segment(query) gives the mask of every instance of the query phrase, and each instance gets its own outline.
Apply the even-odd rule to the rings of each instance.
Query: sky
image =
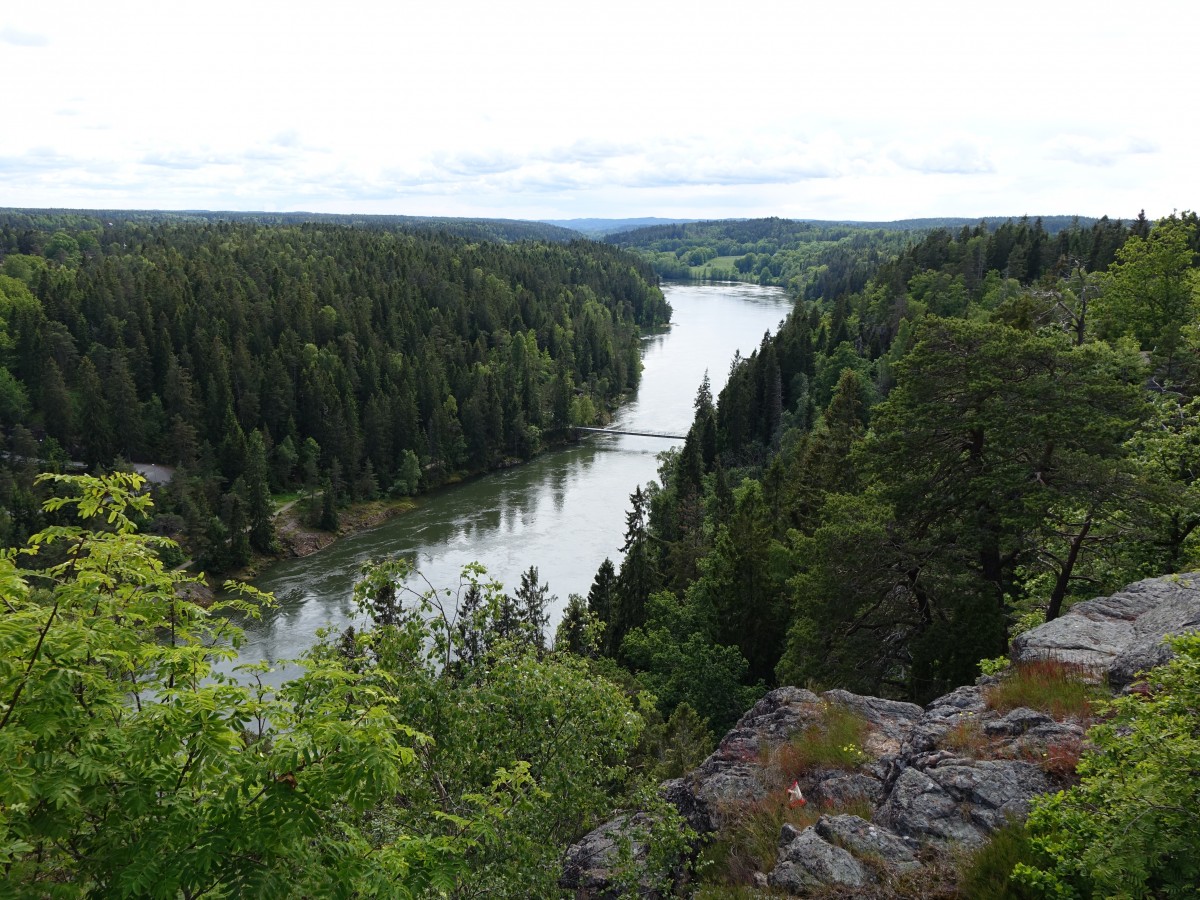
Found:
[[[851,0],[724,3],[668,0],[506,0],[343,1],[185,0],[12,2],[0,5],[0,207],[258,210],[555,219],[646,216],[712,218],[767,216],[881,221],[915,217],[1007,215],[1160,216],[1200,206],[1200,117],[1194,113],[1195,39],[1200,33],[1200,4],[1194,0],[1013,0],[1001,3]]]

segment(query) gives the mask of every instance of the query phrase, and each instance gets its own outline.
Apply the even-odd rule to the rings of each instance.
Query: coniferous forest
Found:
[[[638,329],[667,322],[671,313],[647,266],[616,250],[597,243],[472,242],[441,230],[394,230],[319,223],[210,222],[176,214],[123,219],[47,213],[0,216],[1,416],[11,462],[0,490],[4,543],[19,542],[42,525],[32,481],[36,460],[108,465],[119,459],[179,467],[171,489],[159,498],[157,529],[181,538],[204,566],[220,571],[244,565],[251,549],[271,552],[268,494],[294,490],[325,499],[327,523],[342,503],[391,493],[401,497],[532,455],[563,437],[571,424],[595,424],[639,380]]]
[[[607,624],[604,647],[652,688],[667,712],[685,700],[712,722],[728,726],[762,685],[807,683],[924,701],[976,677],[979,660],[1004,654],[1010,633],[1059,615],[1068,604],[1152,575],[1182,571],[1199,564],[1197,483],[1200,370],[1196,268],[1200,242],[1194,213],[1158,222],[1101,220],[1049,234],[1038,220],[1007,221],[997,228],[936,229],[877,267],[861,289],[797,302],[794,314],[748,358],[735,361],[720,396],[698,390],[695,422],[684,446],[665,460],[658,483],[633,495],[623,565],[598,571],[587,606]],[[661,226],[682,233],[701,226]]]
[[[14,211],[0,216],[0,579],[0,858],[5,884],[20,897],[559,897],[564,848],[618,809],[643,809],[641,857],[630,847],[613,877],[623,897],[671,891],[692,833],[655,786],[699,764],[725,729],[769,687],[792,683],[922,702],[972,680],[1022,630],[1138,578],[1200,568],[1200,225],[1192,212],[1159,220],[1002,220],[947,229],[753,221],[659,226],[596,244],[479,222],[462,231],[436,222],[352,222]],[[498,585],[472,565],[457,584],[410,590],[402,559],[366,568],[352,598],[368,625],[319,635],[298,677],[275,689],[257,665],[223,676],[242,638],[236,623],[272,601],[233,581],[210,605],[198,602],[196,570],[229,571],[274,548],[271,493],[306,495],[326,525],[346,501],[415,493],[531,456],[604,417],[639,380],[639,332],[670,321],[657,274],[694,259],[729,257],[740,275],[789,289],[794,312],[747,357],[734,359],[723,390],[697,385],[694,422],[683,446],[662,456],[658,480],[631,495],[620,562],[605,562],[550,635],[547,587],[532,566],[517,585]],[[170,464],[175,479],[149,493],[126,461]],[[1175,887],[1173,871],[1146,864],[1131,897]],[[1194,728],[1162,739],[1194,746]]]

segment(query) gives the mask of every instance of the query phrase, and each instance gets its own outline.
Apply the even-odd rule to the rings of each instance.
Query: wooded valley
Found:
[[[654,786],[695,766],[751,703],[776,684],[836,688],[923,703],[999,665],[1013,635],[1137,578],[1200,569],[1200,228],[1193,212],[1152,222],[1024,220],[914,229],[765,220],[654,226],[599,242],[526,240],[530,229],[414,222],[260,221],[168,214],[0,213],[0,576],[0,864],[14,895],[26,897],[559,897],[564,847],[619,808],[645,810],[645,854],[618,873],[625,896],[670,887],[693,835]],[[195,601],[196,575],[175,567],[189,555],[212,573],[274,550],[272,493],[297,492],[326,527],[348,501],[406,495],[531,456],[604,417],[639,380],[639,333],[671,321],[657,278],[726,273],[721,257],[738,276],[788,288],[795,310],[750,356],[735,359],[723,390],[697,385],[694,423],[682,447],[663,456],[658,480],[632,494],[620,560],[602,565],[587,597],[573,596],[553,637],[535,568],[516,586],[491,583],[481,565],[423,594],[404,587],[404,560],[368,568],[353,597],[370,626],[320,635],[298,678],[274,690],[253,666],[236,678],[216,674],[241,640],[233,617],[252,616],[268,599],[232,582],[211,607]],[[174,481],[150,492],[121,466],[132,459],[174,465]],[[698,872],[690,884],[704,896],[751,896],[730,885]],[[1171,877],[1147,863],[1139,888],[1151,895]]]

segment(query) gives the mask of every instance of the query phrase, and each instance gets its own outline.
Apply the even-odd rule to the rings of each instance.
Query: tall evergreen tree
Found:
[[[249,525],[249,540],[252,547],[262,553],[271,554],[277,549],[273,520],[273,508],[270,492],[268,468],[265,447],[262,435],[258,429],[253,429],[247,441],[245,473],[243,477],[245,486],[247,514]]]

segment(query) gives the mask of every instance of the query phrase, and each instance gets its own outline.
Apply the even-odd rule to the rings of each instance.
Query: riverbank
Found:
[[[204,582],[189,585],[187,589],[190,599],[207,607],[221,591],[226,580],[250,583],[270,567],[283,561],[310,556],[342,539],[356,535],[383,524],[395,517],[418,508],[418,503],[412,498],[386,498],[355,503],[339,510],[339,528],[334,532],[320,530],[304,524],[300,502],[293,500],[283,505],[275,514],[275,528],[279,551],[270,555],[253,552],[250,561],[240,569],[218,575],[203,572]],[[193,561],[187,560],[182,567],[191,567]]]
[[[300,504],[292,504],[280,511],[275,520],[277,539],[280,545],[279,557],[262,557],[267,564],[279,558],[295,558],[307,556],[317,552],[341,538],[353,535],[377,526],[402,513],[414,509],[417,504],[412,498],[390,498],[356,503],[338,510],[338,530],[334,532],[320,530],[303,524]]]
[[[527,459],[509,457],[486,471],[474,473],[453,473],[442,482],[413,497],[380,499],[355,503],[338,509],[338,529],[334,532],[322,530],[305,524],[300,500],[292,500],[279,508],[274,517],[276,537],[279,545],[279,553],[272,555],[255,554],[250,563],[232,575],[236,580],[249,581],[257,577],[273,564],[289,559],[304,558],[320,551],[345,538],[351,537],[381,525],[399,515],[416,509],[422,500],[504,470],[525,466],[545,455],[576,445],[579,441],[568,432],[551,438],[537,453]],[[629,396],[622,395],[619,402],[612,404],[603,419],[606,423],[611,421],[614,413]]]

